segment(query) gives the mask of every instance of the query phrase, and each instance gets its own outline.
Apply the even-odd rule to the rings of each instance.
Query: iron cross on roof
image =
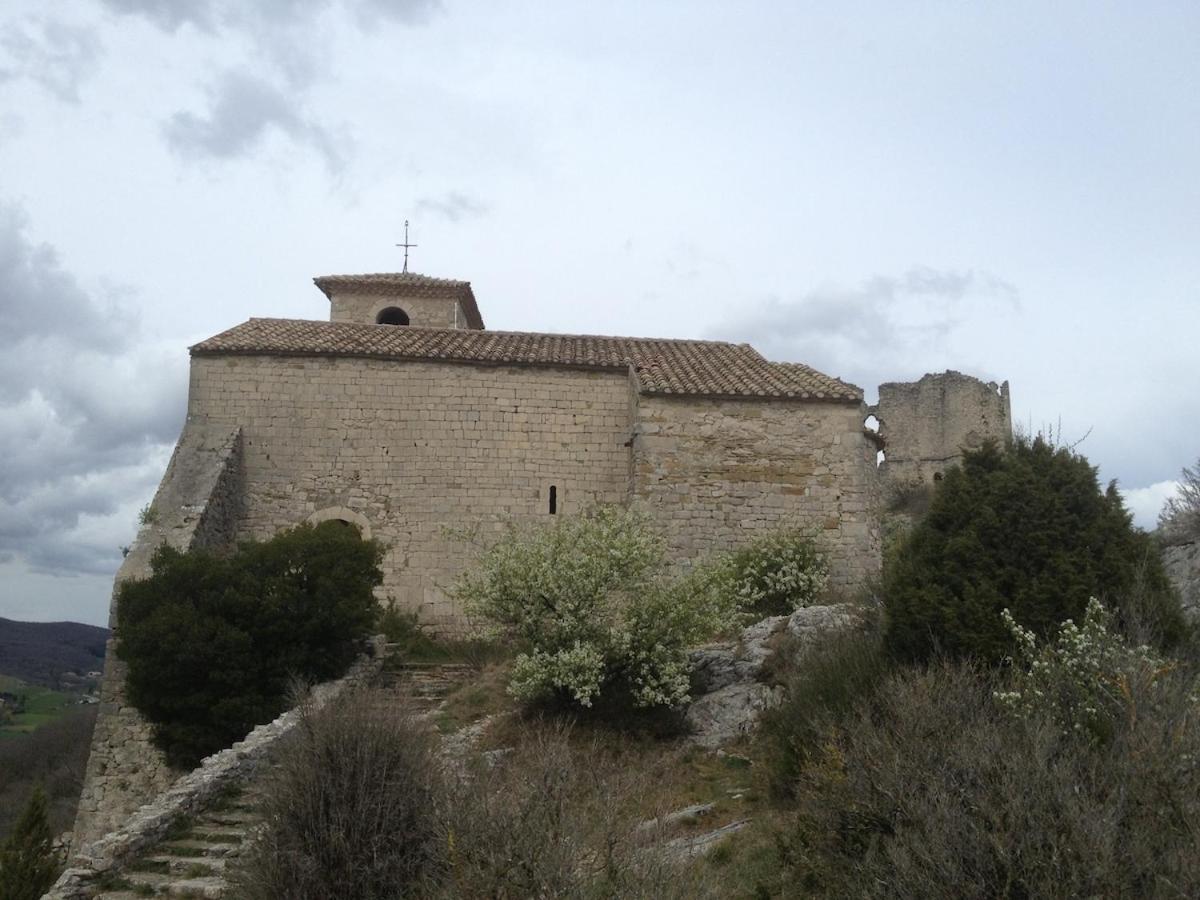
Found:
[[[404,224],[405,233],[404,242],[395,245],[404,249],[404,254],[403,273],[408,273],[408,254],[409,248],[416,248],[418,245],[409,242],[409,221],[405,219]]]

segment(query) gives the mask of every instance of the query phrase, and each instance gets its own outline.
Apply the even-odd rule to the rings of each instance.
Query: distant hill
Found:
[[[17,621],[0,618],[0,675],[9,675],[31,683],[53,688],[61,688],[64,673],[77,673],[81,675],[102,669],[106,641],[109,635],[109,629],[73,622],[35,623]]]

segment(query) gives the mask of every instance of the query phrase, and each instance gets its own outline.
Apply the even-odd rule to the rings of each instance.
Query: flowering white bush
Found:
[[[549,526],[509,530],[456,585],[455,593],[471,615],[479,617],[492,628],[514,636],[529,648],[515,659],[509,691],[526,702],[559,693],[588,708],[606,687],[620,681],[628,689],[636,706],[675,706],[687,701],[689,682],[688,647],[737,622],[739,604],[721,567],[704,568],[670,585],[662,579],[664,542],[640,514],[618,507],[598,507],[579,517],[561,517]]]
[[[759,538],[734,554],[732,560],[734,589],[743,606],[764,612],[786,614],[812,604],[827,582],[828,570],[826,562],[817,549],[811,532],[793,527],[779,530]]]
[[[1117,720],[1135,714],[1134,694],[1146,686],[1151,689],[1160,678],[1175,667],[1144,645],[1133,648],[1108,627],[1110,616],[1097,599],[1093,598],[1088,603],[1082,625],[1066,619],[1054,644],[1039,647],[1034,634],[1016,622],[1007,608],[1002,613],[1002,618],[1015,639],[1025,668],[1018,670],[1014,690],[996,692],[995,699],[1015,714],[1025,717],[1041,713],[1049,713],[1066,733],[1089,733],[1096,738],[1108,736]]]

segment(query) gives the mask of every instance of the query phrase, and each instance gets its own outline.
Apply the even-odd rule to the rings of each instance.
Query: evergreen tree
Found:
[[[291,677],[318,683],[341,675],[361,650],[361,644],[376,622],[379,610],[373,590],[381,581],[382,547],[338,521],[304,525],[282,532],[266,542],[245,542],[236,553],[223,555],[199,550],[181,552],[163,544],[152,557],[150,578],[124,582],[118,590],[117,656],[128,664],[126,688],[129,701],[153,724],[155,740],[172,765],[189,770],[202,758],[226,747],[283,711]]]
[[[52,836],[47,814],[47,801],[45,793],[39,785],[35,790],[9,836],[0,848],[0,900],[38,900],[51,886],[56,879],[58,868],[52,849]]]
[[[899,659],[922,660],[937,652],[997,661],[1012,652],[1011,638],[1000,617],[1008,607],[1018,622],[1044,637],[1055,632],[1065,619],[1081,620],[1090,597],[1098,597],[1139,640],[1149,635],[1166,647],[1182,638],[1185,625],[1178,605],[1150,536],[1134,527],[1114,484],[1102,491],[1094,468],[1080,455],[1040,439],[1018,441],[1007,451],[993,443],[965,455],[961,467],[950,469],[940,483],[927,514],[890,562],[883,587],[888,616],[886,644]]]

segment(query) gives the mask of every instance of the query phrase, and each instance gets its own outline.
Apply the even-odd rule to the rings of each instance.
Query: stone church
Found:
[[[116,578],[148,575],[149,554],[164,541],[181,548],[223,546],[244,538],[265,538],[296,523],[341,519],[386,545],[382,592],[438,631],[453,632],[463,621],[448,589],[476,551],[447,528],[478,528],[483,539],[512,522],[551,521],[595,503],[629,504],[647,513],[668,538],[670,558],[681,563],[787,522],[814,529],[829,557],[832,587],[851,591],[879,571],[880,553],[878,452],[885,436],[934,460],[909,468],[923,477],[952,461],[960,446],[1009,427],[1007,385],[920,383],[884,394],[898,400],[867,410],[861,389],[800,364],[771,362],[746,343],[487,331],[470,283],[406,273],[318,277],[314,282],[331,303],[329,321],[253,318],[192,347],[187,420],[144,527]],[[94,840],[171,782],[172,776],[148,742],[148,728],[124,701],[122,664],[110,652],[75,842]],[[863,427],[870,412],[882,423],[878,432]]]

